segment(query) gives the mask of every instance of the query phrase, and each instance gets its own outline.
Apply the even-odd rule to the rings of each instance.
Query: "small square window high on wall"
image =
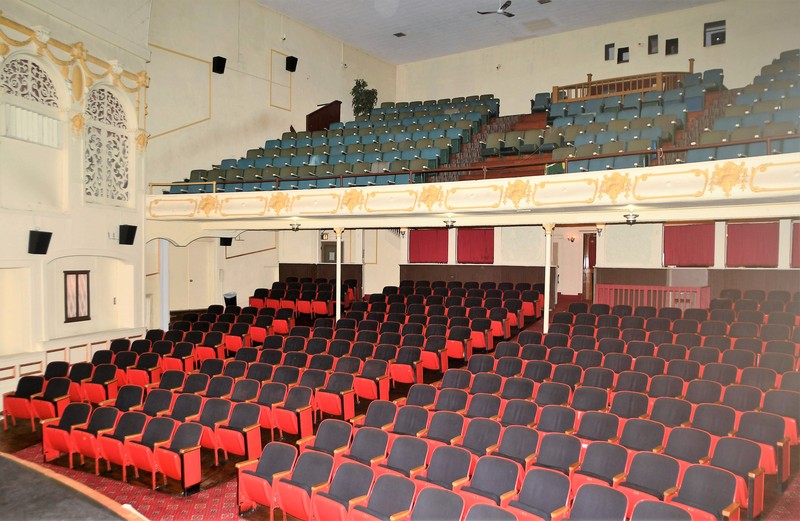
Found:
[[[723,44],[726,42],[726,23],[724,19],[719,21],[704,23],[704,45],[705,47]]]

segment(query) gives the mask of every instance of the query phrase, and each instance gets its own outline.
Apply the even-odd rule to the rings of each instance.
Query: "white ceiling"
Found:
[[[512,18],[495,14],[479,15],[476,11],[496,11],[502,1],[494,0],[257,0],[263,5],[393,64],[400,64],[489,47],[520,40],[532,38],[713,3],[721,0],[553,0],[541,5],[538,0],[513,0],[507,11],[516,15]],[[405,37],[399,38],[392,35],[399,32],[406,33]]]

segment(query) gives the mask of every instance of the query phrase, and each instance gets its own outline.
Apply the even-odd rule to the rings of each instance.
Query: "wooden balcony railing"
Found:
[[[594,302],[612,306],[622,304],[634,307],[641,306],[653,306],[657,308],[666,307],[676,307],[684,310],[688,308],[708,308],[710,301],[710,286],[696,287],[650,286],[607,284],[596,284]]]
[[[623,95],[633,93],[640,93],[648,91],[663,91],[678,88],[686,75],[693,72],[693,59],[689,59],[689,72],[657,72],[621,77],[598,80],[594,80],[591,73],[587,74],[587,81],[570,85],[553,86],[551,102],[562,102],[577,101],[613,95]]]

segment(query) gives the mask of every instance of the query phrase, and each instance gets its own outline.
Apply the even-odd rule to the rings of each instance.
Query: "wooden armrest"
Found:
[[[501,504],[511,499],[517,492],[514,490],[510,490],[500,495],[500,498]]]
[[[252,466],[258,465],[257,464],[259,460],[257,459],[250,459],[252,460],[248,460],[241,462],[237,463],[235,466],[238,470]]]
[[[273,483],[278,480],[290,475],[291,475],[292,471],[290,470],[285,470],[287,471],[276,472],[273,476]]]
[[[59,402],[64,400],[69,399],[69,394],[61,396],[55,398],[53,401],[55,402]]]
[[[403,511],[396,513],[389,517],[390,521],[397,521],[406,517],[410,514],[410,510],[405,510],[407,511]]]
[[[369,495],[361,495],[363,496],[358,496],[353,498],[349,500],[348,505],[348,509],[349,509],[358,504],[363,504],[369,497]]]
[[[610,437],[608,441],[612,443],[618,443],[618,442],[620,438],[619,436],[615,436],[611,438]]]
[[[456,443],[461,444],[463,441],[463,437],[461,434],[450,439],[450,445],[455,445]]]
[[[329,482],[323,482],[312,486],[311,489],[312,494],[317,491],[327,486],[329,486]]]
[[[40,391],[40,393],[31,394],[30,399],[34,399],[43,397],[44,393]],[[10,391],[3,394],[3,398],[14,394],[14,391]]]
[[[458,487],[462,486],[467,483],[469,482],[469,478],[470,477],[467,476],[460,478],[452,482],[452,489],[454,490]]]
[[[189,415],[185,417],[185,422],[187,422],[199,420],[200,414],[198,413],[199,414]]]
[[[189,447],[182,449],[180,449],[179,453],[181,454],[185,454],[196,450],[200,450],[201,446],[200,445],[196,445],[196,446]]]
[[[341,447],[334,449],[334,456],[340,454],[341,454],[347,450],[348,450],[349,447],[345,446],[346,447]]]
[[[567,512],[568,508],[567,506],[563,506],[551,512],[551,518],[553,518],[557,516],[563,515]]]
[[[61,418],[50,418],[48,419],[43,420],[39,423],[43,426],[50,423],[56,422]],[[81,425],[86,425],[84,424],[83,424]]]
[[[303,406],[297,409],[296,411],[298,414],[305,411],[306,410],[311,409],[311,406],[309,405],[305,405],[307,406]]]
[[[486,448],[487,452],[487,454],[490,452],[497,450],[497,449],[499,446],[499,444],[492,444]]]
[[[664,451],[664,447],[663,445],[659,445],[653,448],[652,452],[657,453],[661,453]]]
[[[627,474],[623,472],[616,475],[612,477],[612,484],[616,484],[623,480],[627,477]]]
[[[673,495],[677,493],[679,489],[677,486],[676,486],[668,488],[664,491],[663,496],[665,498]]]
[[[309,443],[310,441],[315,439],[316,435],[312,435],[298,440],[296,443],[298,446]]]
[[[708,464],[710,460],[710,458],[709,456],[705,456],[701,458],[700,459],[698,462],[700,464]]]
[[[244,428],[242,431],[245,432],[245,433],[255,429],[260,428],[260,424],[254,424]]]
[[[757,468],[749,472],[748,471],[748,476],[750,479],[754,479],[760,475],[764,474],[765,470],[761,467],[757,467]]]
[[[132,435],[125,436],[123,440],[124,442],[133,441],[138,441],[142,438],[142,434],[130,434]]]
[[[359,415],[352,417],[349,421],[353,424],[355,425],[358,422],[364,419],[365,419],[365,414],[359,414]]]
[[[570,474],[576,470],[580,465],[580,462],[575,462],[569,466],[569,472]]]
[[[370,464],[373,465],[377,463],[385,458],[386,457],[382,455],[378,455],[370,459]]]
[[[96,435],[98,438],[104,434],[113,432],[113,428],[110,428],[106,429],[98,430],[97,435]]]
[[[733,502],[722,510],[722,513],[721,511],[723,517],[729,517],[733,515],[740,507],[740,506],[738,502]]]
[[[161,441],[154,443],[153,450],[157,449],[156,448],[165,446],[169,445],[170,441],[168,440],[164,440],[166,441]]]
[[[220,420],[214,423],[214,427],[215,429],[222,426],[227,426],[229,421],[228,419],[223,419],[225,420]]]

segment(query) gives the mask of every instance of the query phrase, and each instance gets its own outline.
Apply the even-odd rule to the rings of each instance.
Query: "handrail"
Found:
[[[633,285],[609,284],[597,284],[595,288],[595,302],[612,306],[621,304],[630,306],[634,308],[638,306],[675,307],[683,309],[692,308],[703,308],[707,309],[710,304],[710,286],[694,287]]]
[[[766,142],[768,155],[771,155],[773,142],[799,138],[796,134],[788,135],[727,142],[714,145],[703,145],[660,148],[644,151],[621,152],[612,154],[565,158],[559,161],[554,161],[549,157],[541,159],[524,160],[510,164],[467,166],[454,167],[449,166],[433,169],[392,172],[356,174],[334,176],[293,178],[292,182],[317,179],[338,180],[341,188],[345,186],[343,181],[360,177],[369,177],[404,174],[409,176],[409,184],[414,184],[421,181],[414,181],[416,176],[422,176],[422,182],[447,182],[474,179],[462,179],[466,174],[478,173],[482,179],[486,179],[492,174],[499,174],[494,177],[518,177],[530,175],[529,173],[520,174],[519,170],[541,167],[563,162],[565,173],[571,161],[626,156],[649,156],[652,162],[647,166],[657,166],[674,162],[668,160],[676,155],[690,150],[742,144]],[[201,181],[198,182],[149,183],[150,195],[153,188],[162,187],[198,185],[214,185],[211,193],[216,192],[216,187],[228,184],[239,184],[243,182]],[[278,185],[290,180],[274,179]],[[595,172],[602,173],[603,169]]]
[[[651,91],[663,91],[678,88],[688,72],[655,72],[598,80],[593,80],[591,73],[587,75],[587,81],[569,85],[553,86],[551,98],[553,103],[557,102],[578,101],[615,95],[621,95]]]

